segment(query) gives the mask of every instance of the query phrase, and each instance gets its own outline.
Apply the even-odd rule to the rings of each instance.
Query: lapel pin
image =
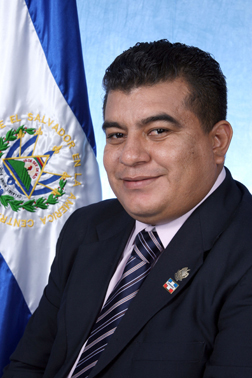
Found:
[[[175,281],[170,278],[163,286],[171,295],[179,286],[179,284],[175,282]]]
[[[182,269],[177,271],[175,274],[175,280],[177,281],[181,281],[189,276],[189,271],[191,270],[187,268],[189,267],[184,267],[186,268],[182,268]]]

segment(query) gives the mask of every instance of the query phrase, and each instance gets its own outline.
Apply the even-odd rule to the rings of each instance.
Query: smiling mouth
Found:
[[[140,189],[145,187],[155,182],[160,176],[150,177],[144,177],[140,176],[140,177],[131,178],[127,177],[122,178],[124,185],[127,189]]]

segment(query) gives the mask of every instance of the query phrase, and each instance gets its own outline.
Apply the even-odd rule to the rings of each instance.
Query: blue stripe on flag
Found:
[[[96,149],[94,133],[89,109],[82,53],[76,2],[75,0],[55,0],[51,1],[39,0],[34,1],[30,0],[25,0],[33,23],[44,51],[48,64],[58,86],[73,112],[81,125],[90,144],[96,155]]]
[[[0,368],[3,367],[9,363],[9,357],[15,349],[24,331],[26,325],[31,315],[22,293],[15,278],[10,270],[1,253],[0,254],[0,325],[1,336],[0,341]],[[1,377],[1,370],[0,375]]]

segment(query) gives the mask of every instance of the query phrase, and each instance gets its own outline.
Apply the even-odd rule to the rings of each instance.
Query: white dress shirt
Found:
[[[104,304],[116,285],[120,279],[124,270],[124,268],[131,254],[134,244],[135,239],[137,234],[144,229],[147,231],[156,230],[163,245],[165,249],[172,239],[184,223],[189,217],[192,213],[201,203],[205,201],[207,197],[211,195],[220,185],[224,180],[226,176],[225,168],[223,168],[217,179],[212,187],[205,197],[192,209],[185,214],[178,218],[165,224],[160,225],[156,226],[150,225],[140,222],[136,220],[135,225],[130,237],[124,250],[120,261],[115,272],[110,281],[105,298],[103,304]],[[69,374],[67,378],[71,377],[79,359],[85,347],[87,340],[83,346],[74,365]]]

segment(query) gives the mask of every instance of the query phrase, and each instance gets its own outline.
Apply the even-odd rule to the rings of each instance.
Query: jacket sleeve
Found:
[[[247,272],[237,284],[226,300],[221,309],[218,324],[218,333],[215,340],[213,352],[207,364],[203,378],[248,378],[252,377],[252,267]]]

